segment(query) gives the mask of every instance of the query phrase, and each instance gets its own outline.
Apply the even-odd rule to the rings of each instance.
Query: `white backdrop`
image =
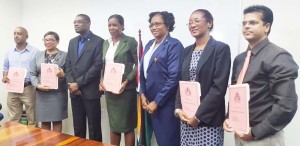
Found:
[[[299,4],[297,0],[278,1],[262,0],[250,0],[212,1],[200,0],[196,1],[188,0],[183,1],[165,0],[156,1],[146,0],[131,0],[121,1],[113,0],[109,1],[99,0],[53,0],[49,1],[43,0],[0,0],[0,49],[0,60],[3,60],[4,52],[14,46],[13,37],[13,29],[18,26],[23,26],[29,30],[29,37],[28,42],[42,50],[44,50],[42,39],[44,34],[48,31],[55,31],[61,36],[61,41],[58,47],[59,49],[67,51],[68,43],[71,38],[77,35],[74,31],[72,22],[77,14],[82,13],[88,14],[92,19],[91,31],[105,39],[109,38],[109,33],[107,29],[107,20],[110,15],[115,14],[121,14],[125,20],[125,34],[138,38],[138,29],[142,29],[142,38],[144,46],[152,37],[148,27],[148,14],[153,11],[161,11],[165,10],[173,13],[175,17],[175,30],[170,34],[174,37],[179,39],[185,47],[194,42],[194,38],[190,35],[186,24],[191,13],[195,10],[201,8],[207,9],[212,13],[215,20],[214,29],[211,33],[213,37],[230,45],[233,60],[238,53],[245,50],[247,44],[241,34],[241,28],[242,10],[246,7],[253,4],[263,4],[270,7],[274,13],[274,22],[270,36],[270,40],[280,46],[286,49],[292,53],[297,63],[300,64],[300,54],[296,47],[296,37],[300,32],[300,23],[297,19],[292,20],[296,14],[300,14],[300,10],[296,9]],[[299,112],[297,112],[295,117],[291,123],[285,130],[286,140],[287,146],[295,146],[300,144],[297,140],[297,135],[295,130],[300,128],[299,122],[300,122]],[[102,97],[102,121],[104,142],[109,143],[109,128],[107,119],[106,106]],[[69,104],[69,118],[63,121],[63,133],[73,134],[72,115]],[[6,95],[3,84],[0,84],[0,90],[2,94],[0,100],[4,107],[1,111],[7,118],[6,101]],[[225,133],[225,146],[233,146],[234,143],[232,134]],[[297,90],[299,90],[299,78],[296,80]],[[5,118],[1,123],[8,120]],[[2,69],[2,62],[0,66]]]

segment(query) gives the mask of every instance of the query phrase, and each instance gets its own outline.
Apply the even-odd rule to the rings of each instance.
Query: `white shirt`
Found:
[[[113,42],[111,38],[109,40],[108,38],[109,46],[109,47],[106,54],[105,59],[106,62],[114,62],[114,58],[116,50],[119,44],[119,40],[114,46],[113,43]]]
[[[147,78],[147,70],[152,56],[154,52],[160,45],[164,40],[162,40],[154,49],[154,47],[156,43],[156,41],[154,41],[154,42],[150,48],[146,53],[144,56],[144,60],[143,64],[144,76],[146,80]]]

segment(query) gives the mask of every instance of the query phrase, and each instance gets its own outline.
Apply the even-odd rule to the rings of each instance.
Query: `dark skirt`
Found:
[[[131,131],[135,129],[137,125],[137,93],[135,89],[131,89],[127,90],[124,90],[122,94],[118,95],[114,94],[110,92],[105,92],[106,102],[110,128],[111,132],[122,133]]]
[[[67,111],[68,113],[68,96],[67,91],[63,91],[59,92],[53,91],[46,92],[40,91],[36,91],[36,102],[35,109],[36,117],[35,117],[37,122],[43,122],[62,121],[64,118],[65,120],[68,116]]]

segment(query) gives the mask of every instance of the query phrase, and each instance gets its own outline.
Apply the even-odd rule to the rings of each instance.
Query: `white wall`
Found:
[[[188,0],[182,1],[162,0],[158,1],[142,0],[131,0],[121,1],[113,0],[109,1],[99,0],[54,0],[50,1],[42,0],[8,0],[10,1],[0,0],[0,15],[3,21],[0,21],[1,26],[0,30],[1,50],[0,60],[3,60],[3,52],[14,45],[12,33],[14,28],[19,25],[26,27],[29,32],[29,43],[43,50],[44,49],[42,41],[43,35],[49,30],[55,31],[61,36],[61,41],[58,47],[62,50],[67,50],[68,42],[71,38],[77,35],[74,31],[72,22],[77,14],[81,13],[85,13],[90,16],[92,21],[91,30],[96,34],[106,39],[110,36],[107,27],[107,20],[110,15],[115,14],[121,14],[125,20],[125,34],[138,38],[138,29],[142,29],[142,38],[144,45],[152,38],[151,34],[148,28],[148,14],[153,11],[159,11],[166,10],[172,12],[175,17],[175,30],[170,34],[174,37],[178,38],[186,46],[194,42],[194,38],[190,35],[186,24],[191,13],[195,10],[201,8],[207,9],[213,14],[215,21],[215,25],[212,34],[216,39],[223,41],[230,45],[232,54],[232,59],[240,52],[245,50],[246,43],[241,34],[241,30],[242,10],[246,7],[253,4],[264,4],[270,7],[274,12],[274,22],[270,36],[270,40],[283,47],[293,54],[295,59],[299,64],[300,54],[296,47],[295,39],[296,35],[300,33],[300,22],[296,19],[291,21],[292,14],[299,14],[300,11],[296,9],[297,0],[290,0],[286,2],[263,0],[242,1],[238,0],[224,1],[210,1],[200,0],[196,1]],[[298,113],[289,126],[285,129],[286,137],[286,145],[292,146],[297,144],[297,133],[292,129],[299,129],[300,118]],[[103,113],[102,118],[103,134],[104,142],[109,143],[109,128],[107,119],[106,106],[102,97],[102,109]],[[69,118],[64,121],[64,125],[63,132],[73,134],[72,114],[69,106]],[[225,133],[225,146],[234,146],[232,134]],[[6,104],[6,93],[4,92],[3,83],[0,87],[2,95],[0,102],[4,105]],[[299,78],[296,84],[300,85]],[[7,112],[4,107],[3,112]]]
[[[14,43],[13,34],[15,27],[20,26],[22,23],[21,14],[22,6],[19,0],[0,0],[0,19],[1,17],[0,26],[0,56],[1,64],[0,62],[1,72],[1,80],[2,78],[3,59],[6,51],[13,48],[14,47]],[[6,92],[4,92],[4,87],[1,81],[0,86],[0,103],[2,104],[2,108],[1,113],[3,113],[5,118],[7,116]],[[4,122],[0,122],[0,124],[2,123]]]

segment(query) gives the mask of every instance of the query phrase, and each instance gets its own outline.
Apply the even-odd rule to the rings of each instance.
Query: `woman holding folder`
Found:
[[[180,121],[174,116],[176,92],[180,75],[181,67],[181,60],[184,48],[179,40],[170,36],[170,32],[174,31],[175,18],[172,13],[165,11],[158,11],[149,13],[149,28],[154,38],[147,43],[145,47],[145,53],[141,61],[140,72],[140,91],[142,104],[143,108],[150,116],[151,125],[153,129],[158,145],[159,146],[180,146]]]
[[[59,41],[59,37],[56,32],[48,31],[44,36],[43,40],[46,50],[38,52],[35,57],[31,65],[31,69],[30,73],[32,85],[36,87],[36,105],[35,103],[36,111],[36,121],[41,123],[41,128],[51,130],[51,124],[53,125],[52,130],[58,132],[62,132],[62,120],[67,118],[68,92],[67,84],[64,75],[64,67],[66,55],[66,52],[60,51],[57,47]],[[54,77],[56,73],[57,78],[48,78],[46,79],[42,76],[41,77],[42,67],[43,63],[50,64],[55,64],[58,66],[53,70],[47,70],[54,73]],[[59,80],[51,83],[58,83],[58,87],[57,89],[44,85],[49,83],[42,84],[41,80]]]
[[[210,12],[204,9],[198,9],[191,14],[188,25],[191,35],[196,39],[195,43],[185,48],[181,76],[181,80],[186,81],[194,81],[200,83],[200,90],[201,94],[200,99],[200,105],[197,109],[194,116],[188,118],[187,114],[182,109],[180,90],[178,90],[176,97],[175,113],[181,120],[181,146],[196,145],[206,145],[223,146],[224,132],[222,128],[222,124],[225,118],[225,96],[230,70],[231,61],[230,54],[230,49],[228,45],[222,42],[215,40],[210,34],[214,25],[212,16]]]
[[[103,45],[103,60],[104,64],[109,62],[116,63],[120,63],[125,65],[124,72],[122,79],[121,87],[118,93],[113,93],[109,91],[106,91],[105,86],[109,86],[102,83],[105,70],[105,65],[103,66],[100,84],[99,87],[100,91],[104,91],[105,94],[110,128],[110,136],[111,144],[116,145],[120,145],[121,133],[124,133],[125,141],[126,146],[135,146],[135,137],[134,130],[137,125],[137,94],[136,89],[137,85],[136,80],[136,74],[138,62],[137,53],[137,41],[132,37],[127,36],[123,34],[124,26],[124,20],[122,16],[117,14],[113,14],[108,19],[108,29],[112,37],[105,41]]]

